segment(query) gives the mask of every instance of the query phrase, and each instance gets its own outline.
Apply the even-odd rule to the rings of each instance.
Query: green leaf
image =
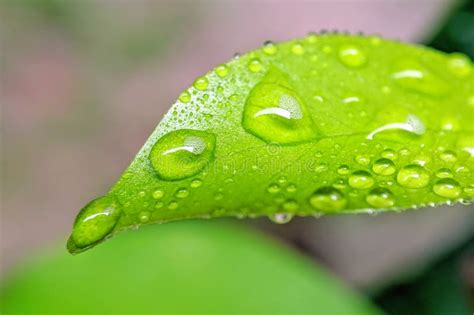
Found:
[[[0,291],[0,310],[6,314],[217,314],[331,314],[374,315],[379,313],[374,307],[343,286],[324,270],[296,253],[252,230],[221,222],[196,222],[188,221],[156,227],[147,227],[138,232],[123,234],[118,241],[105,244],[101,250],[87,253],[78,257],[72,257],[58,248],[50,254],[43,253],[25,265],[19,266]]]
[[[197,79],[192,86],[183,92],[116,184],[100,203],[108,205],[102,209],[95,207],[93,211],[83,210],[76,221],[67,247],[73,253],[82,251],[125,229],[146,224],[193,218],[267,216],[279,223],[287,222],[293,215],[306,216],[327,213],[354,213],[402,209],[459,202],[468,203],[474,198],[474,74],[472,62],[462,54],[446,54],[430,49],[372,37],[331,34],[319,36],[312,34],[303,39],[279,44],[267,43],[261,48],[234,59]]]

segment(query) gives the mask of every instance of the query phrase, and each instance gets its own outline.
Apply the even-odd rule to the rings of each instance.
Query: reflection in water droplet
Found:
[[[436,172],[436,176],[439,178],[449,178],[453,177],[453,175],[450,169],[446,168],[441,168]]]
[[[205,77],[199,77],[193,84],[194,87],[199,90],[203,91],[207,89],[209,83],[207,78]]]
[[[314,192],[311,196],[309,200],[311,206],[317,210],[330,212],[344,209],[347,203],[347,200],[341,192],[335,188],[331,187],[322,187]]]
[[[466,77],[471,73],[472,69],[471,63],[470,59],[466,56],[460,53],[454,53],[449,56],[448,61],[448,69],[454,74],[459,77]]]
[[[266,81],[281,81],[283,74],[277,71],[271,71],[264,79],[261,83],[257,84],[249,94],[245,105],[242,123],[245,130],[267,142],[273,142],[279,144],[294,144],[311,140],[316,136],[315,124],[313,123],[308,111],[302,100],[295,91],[274,82],[266,83]]]
[[[367,189],[373,186],[375,182],[371,174],[366,171],[360,170],[361,171],[356,171],[352,173],[348,180],[349,185],[354,188],[359,189]]]
[[[293,215],[288,213],[274,213],[276,214],[269,215],[269,219],[273,222],[279,224],[284,224],[290,222],[293,217]]]
[[[421,165],[412,164],[404,167],[398,172],[397,177],[397,182],[403,187],[416,189],[417,188],[422,188],[428,185],[430,178],[429,174]]]
[[[372,140],[374,136],[381,132],[389,130],[401,130],[409,132],[413,134],[420,135],[424,134],[426,131],[425,125],[423,123],[417,116],[413,115],[408,115],[406,121],[403,123],[392,123],[384,125],[372,131],[366,138]]]
[[[391,191],[385,188],[373,188],[366,197],[366,200],[368,204],[376,208],[387,208],[392,207],[395,203],[395,199]]]
[[[180,101],[184,103],[188,103],[191,99],[191,95],[188,91],[184,91],[180,94],[179,99]]]
[[[120,218],[121,212],[119,205],[115,198],[111,196],[104,196],[96,199],[87,204],[79,213],[74,223],[73,231],[71,237],[74,247],[80,248],[84,248],[94,244],[102,240],[111,233]]]
[[[386,158],[383,158],[379,159],[373,164],[372,169],[376,174],[384,176],[388,176],[394,174],[396,170],[394,163],[390,160]]]
[[[456,198],[460,196],[461,192],[461,187],[458,182],[453,179],[449,178],[442,178],[444,179],[440,179],[434,184],[433,188],[433,192],[438,195],[442,197],[449,198]]]
[[[397,85],[408,90],[432,96],[440,96],[446,94],[449,90],[448,84],[442,79],[427,69],[419,63],[415,61],[406,60],[396,65],[396,69],[392,75],[392,77]]]
[[[364,103],[363,99],[359,96],[353,95],[354,96],[349,96],[344,98],[342,101],[344,104],[353,105],[360,105]]]
[[[207,132],[195,130],[183,129],[170,132],[159,139],[152,148],[149,156],[152,166],[159,177],[166,180],[177,180],[189,177],[196,174],[202,170],[213,158],[215,146],[215,138],[213,134]]]
[[[367,59],[364,52],[360,50],[361,49],[355,46],[343,46],[339,51],[339,52],[338,56],[340,61],[346,66],[351,68],[355,68],[363,66],[366,63]]]

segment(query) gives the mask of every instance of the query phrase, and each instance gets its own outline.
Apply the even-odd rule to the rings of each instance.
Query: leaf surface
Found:
[[[122,230],[146,224],[194,218],[267,216],[279,223],[287,222],[294,215],[302,216],[341,213],[354,213],[404,209],[458,202],[468,203],[474,198],[474,72],[471,60],[461,54],[446,54],[430,49],[372,37],[332,34],[311,36],[279,44],[267,43],[259,49],[238,57],[200,77],[182,93],[127,169],[108,194],[86,206],[77,217],[68,247],[71,252],[79,252],[98,243]]]

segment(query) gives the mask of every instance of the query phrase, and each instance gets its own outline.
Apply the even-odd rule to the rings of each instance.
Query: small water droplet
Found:
[[[360,170],[352,173],[348,180],[349,185],[353,188],[360,189],[366,189],[371,188],[374,184],[375,183],[374,179],[370,173],[366,171]]]
[[[146,211],[141,211],[143,212],[140,212],[139,216],[139,220],[141,223],[145,223],[149,221],[150,219],[150,213]]]
[[[251,59],[248,65],[248,68],[250,71],[255,73],[261,71],[263,67],[261,62],[258,58],[255,58]]]
[[[451,163],[455,162],[457,160],[457,156],[455,152],[448,150],[444,150],[446,151],[441,152],[439,156],[441,160],[445,161],[443,162]]]
[[[191,99],[191,95],[188,91],[184,91],[180,94],[179,99],[180,101],[184,103],[188,103]]]
[[[350,173],[350,167],[348,165],[344,164],[342,165],[340,165],[337,170],[337,173],[341,175],[346,175]]]
[[[446,168],[441,168],[436,172],[436,176],[439,178],[449,178],[453,177],[452,171],[450,169]]]
[[[290,222],[293,217],[293,215],[288,213],[274,213],[276,214],[269,215],[269,219],[273,222],[279,224],[284,224]]]
[[[347,185],[346,184],[345,180],[341,178],[335,180],[333,185],[332,185],[334,188],[342,190],[346,188]]]
[[[198,80],[197,78],[193,84],[193,86],[197,89],[203,91],[207,89],[209,83],[207,78],[205,77],[199,77]]]
[[[335,188],[331,187],[322,187],[315,191],[310,197],[309,201],[312,207],[318,210],[332,212],[344,209],[347,203],[346,199],[342,192]]]
[[[229,70],[228,66],[223,64],[224,65],[218,65],[220,66],[216,67],[215,72],[219,77],[226,77],[228,75],[229,71]]]
[[[460,53],[452,53],[448,58],[448,69],[455,75],[459,77],[466,77],[471,73],[472,69],[471,63],[470,59],[466,56]]]
[[[343,98],[342,102],[345,104],[350,105],[360,105],[364,104],[364,99],[360,96],[354,95],[350,95],[352,96],[348,96],[344,98]]]
[[[284,202],[282,206],[285,211],[292,212],[296,211],[299,207],[299,205],[297,201],[293,199],[289,199]]]
[[[355,161],[359,164],[365,166],[369,165],[370,163],[370,158],[364,155],[358,155],[355,157]]]
[[[287,177],[283,175],[278,178],[278,183],[281,185],[285,185],[287,182]]]
[[[474,197],[474,184],[469,184],[468,186],[464,187],[463,191],[470,197]]]
[[[162,189],[158,189],[154,191],[152,195],[154,197],[152,198],[158,199],[162,198],[164,195],[165,194],[163,190]]]
[[[458,182],[453,179],[449,178],[442,178],[444,179],[440,179],[434,184],[433,188],[433,192],[438,195],[442,197],[449,198],[453,199],[459,197],[461,193],[461,187]]]
[[[164,202],[160,201],[159,201],[155,203],[155,208],[158,209],[162,208],[164,206]]]
[[[381,154],[382,157],[385,158],[392,160],[396,159],[397,155],[395,151],[391,149],[386,149],[382,151]]]
[[[202,180],[200,179],[193,179],[190,184],[190,187],[193,188],[197,188],[201,186],[202,184]]]
[[[146,192],[144,191],[140,191],[138,194],[138,196],[143,198],[144,196],[145,198]]]
[[[396,170],[394,163],[389,159],[385,158],[381,158],[377,160],[373,164],[372,168],[373,172],[379,175],[386,176],[388,176],[394,174]]]
[[[219,192],[214,195],[214,200],[218,201],[223,199],[224,197],[225,196],[221,193]]]
[[[215,138],[213,134],[202,131],[185,129],[170,132],[159,139],[152,148],[150,153],[149,158],[154,169],[160,178],[167,180],[177,180],[189,177],[196,174],[206,167],[213,159],[215,146]]]
[[[277,47],[274,43],[270,41],[265,41],[263,47],[263,52],[267,55],[275,55],[277,52]]]
[[[168,208],[169,210],[173,210],[177,209],[179,205],[177,201],[170,201],[168,204]]]
[[[395,199],[391,191],[385,188],[379,188],[381,187],[372,189],[366,197],[366,200],[368,204],[376,208],[387,208],[392,207],[395,203]]]
[[[175,194],[175,197],[178,198],[182,199],[188,197],[189,195],[189,191],[185,188],[181,188],[177,190]]]
[[[75,220],[72,234],[70,239],[75,247],[80,248],[84,248],[92,245],[104,239],[108,235],[110,234],[116,225],[121,215],[121,211],[118,203],[115,198],[109,195],[97,198],[89,203],[80,211]]]
[[[305,50],[302,44],[300,43],[294,43],[291,48],[292,53],[296,55],[303,55],[305,51]]]
[[[273,183],[268,186],[267,191],[272,194],[278,193],[280,190],[280,186],[277,184]]]
[[[340,49],[339,52],[338,56],[340,61],[346,66],[352,68],[357,68],[362,66],[367,63],[367,58],[365,54],[361,49],[356,46],[352,45],[348,46],[345,46]]]
[[[417,188],[422,188],[428,185],[430,178],[428,173],[425,168],[419,165],[415,164],[411,164],[404,167],[398,172],[397,177],[397,182],[403,187],[416,189]]]

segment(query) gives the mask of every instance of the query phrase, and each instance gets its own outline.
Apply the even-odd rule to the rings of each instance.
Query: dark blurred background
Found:
[[[388,38],[429,45],[448,52],[461,51],[474,58],[474,2],[441,0],[408,1],[404,0],[326,1],[254,1],[70,0],[2,0],[0,9],[1,61],[0,79],[2,166],[1,195],[1,270],[2,278],[19,262],[29,258],[30,253],[55,241],[65,240],[77,211],[92,197],[106,192],[135,154],[182,89],[188,86],[196,76],[229,59],[235,52],[245,52],[259,46],[266,40],[280,41],[303,36],[309,31],[340,30],[378,34]],[[395,214],[327,217],[319,219],[297,219],[284,226],[273,225],[262,220],[241,222],[272,234],[334,271],[349,284],[370,294],[377,303],[393,314],[409,314],[419,306],[417,314],[438,314],[442,309],[427,304],[422,295],[430,293],[433,300],[452,299],[449,303],[466,303],[465,294],[474,296],[474,259],[471,253],[474,233],[474,214],[472,206],[420,210],[400,215]],[[415,306],[409,311],[402,309],[408,300]]]

